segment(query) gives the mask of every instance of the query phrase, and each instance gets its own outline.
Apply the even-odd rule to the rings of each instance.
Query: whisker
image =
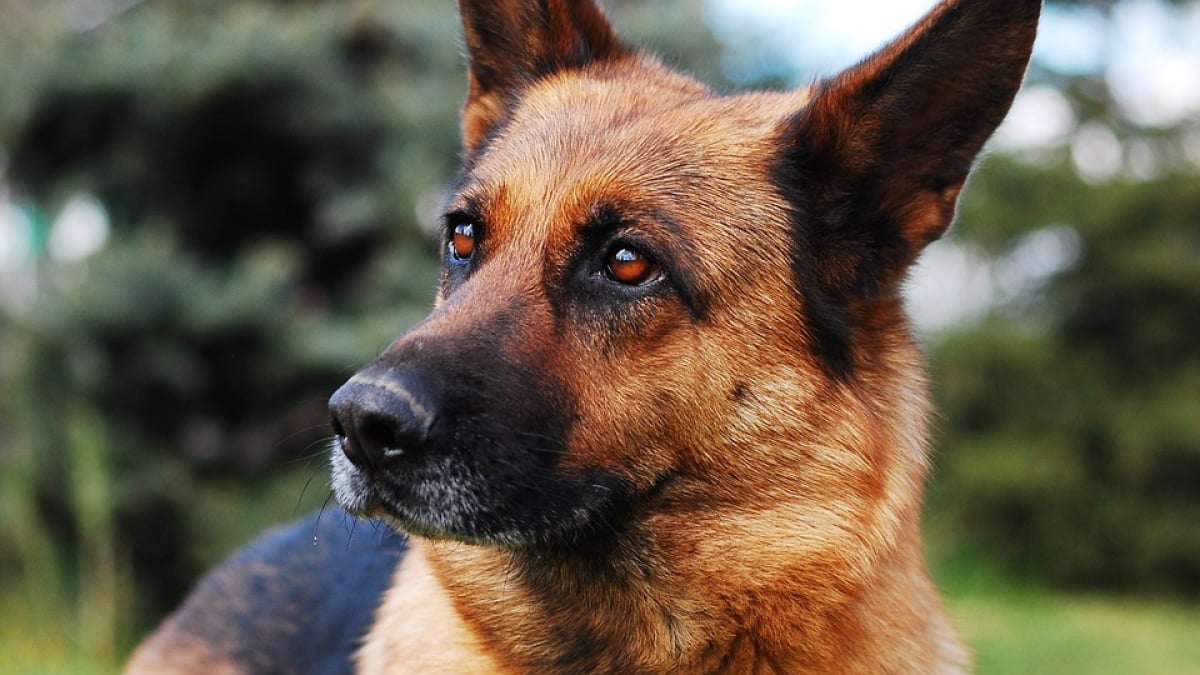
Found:
[[[297,430],[276,442],[273,447],[278,447],[297,437],[317,429],[329,428],[329,423],[322,423],[307,426]]]
[[[323,503],[319,511],[313,527],[313,545],[316,546],[318,542],[318,534],[320,523],[326,508],[327,508],[334,496],[334,492],[330,491]]]
[[[378,544],[382,545],[387,534],[390,528],[386,527],[377,516],[369,521],[374,531],[378,537]]]
[[[335,439],[331,436],[311,442],[305,447],[305,451],[317,445],[323,445],[327,446],[317,451],[294,458],[284,462],[284,466],[289,466],[314,459],[322,456],[329,452]]]
[[[313,479],[311,474],[306,481],[295,504],[292,513],[294,518],[299,509],[304,496]]]

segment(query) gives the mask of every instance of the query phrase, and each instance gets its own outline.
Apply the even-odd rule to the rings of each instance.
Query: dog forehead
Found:
[[[781,214],[769,177],[780,124],[808,101],[806,92],[762,93],[721,97],[681,76],[661,76],[652,71],[645,76],[593,77],[585,73],[567,73],[547,79],[527,90],[509,117],[473,159],[462,192],[478,201],[494,204],[499,214],[489,224],[498,235],[511,228],[551,244],[572,236],[598,206],[629,206],[638,211],[655,211],[673,215],[676,219],[740,225],[747,219],[763,222],[766,213]]]

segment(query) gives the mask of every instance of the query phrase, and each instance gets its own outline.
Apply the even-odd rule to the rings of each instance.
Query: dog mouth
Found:
[[[555,546],[608,536],[628,501],[629,489],[625,480],[596,470],[585,475],[558,475],[548,470],[492,473],[452,457],[400,467],[360,467],[348,461],[335,440],[332,456],[332,488],[339,505],[359,517],[379,519],[400,531],[420,537],[508,547]]]

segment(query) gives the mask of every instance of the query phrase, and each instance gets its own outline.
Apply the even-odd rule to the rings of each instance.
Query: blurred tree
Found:
[[[116,578],[135,579],[140,622],[152,621],[172,606],[219,550],[251,534],[250,500],[213,487],[232,475],[258,493],[283,495],[271,505],[274,520],[288,519],[305,484],[287,465],[323,453],[327,395],[425,311],[437,280],[434,226],[443,183],[451,178],[458,151],[458,110],[466,88],[453,5],[442,0],[354,1],[215,0],[192,3],[55,1],[6,5],[0,40],[5,86],[0,101],[0,149],[8,150],[8,180],[33,204],[51,213],[80,190],[100,198],[111,219],[111,235],[102,250],[80,263],[41,256],[33,304],[0,312],[0,416],[0,479],[5,495],[0,516],[0,570],[62,566],[67,588],[88,583],[71,572],[107,555],[122,568]],[[700,0],[664,3],[615,2],[612,14],[630,39],[660,45],[668,57],[715,75],[718,49],[704,26]],[[103,453],[100,469],[71,483],[81,453]],[[111,512],[97,521],[97,495],[108,495]],[[97,541],[97,522],[113,536],[112,551]],[[62,556],[41,555],[49,541]],[[227,503],[197,503],[221,493]]]
[[[1200,426],[1200,209],[1200,164],[1184,150],[1199,138],[1200,119],[1186,119],[1161,127],[1147,127],[1130,118],[1100,75],[1071,77],[1042,70],[1033,79],[1052,83],[1071,100],[1079,122],[1066,144],[1025,157],[991,157],[966,194],[957,238],[1002,258],[1041,228],[1069,226],[1079,236],[1080,259],[1036,294],[999,306],[989,320],[953,331],[933,346],[934,381],[946,423],[939,449],[940,472],[934,492],[935,513],[951,516],[962,538],[1014,570],[1064,586],[1165,591],[1200,598]],[[1096,173],[1084,148],[1098,128],[1117,156],[1111,177]]]
[[[24,357],[15,369],[24,385],[14,447],[31,455],[38,513],[69,556],[80,540],[81,518],[61,485],[70,468],[67,432],[73,410],[93,411],[111,453],[115,522],[146,604],[157,614],[172,605],[198,571],[193,482],[234,472],[259,472],[301,455],[325,434],[323,401],[335,383],[423,312],[436,274],[429,245],[416,222],[416,205],[448,172],[455,154],[453,107],[461,84],[454,52],[440,48],[454,37],[453,13],[407,3],[409,12],[428,11],[430,21],[418,26],[365,5],[265,3],[144,4],[83,30],[43,30],[37,57],[15,48],[2,60],[16,67],[0,116],[12,181],[37,204],[52,208],[80,189],[97,195],[112,215],[112,238],[97,255],[77,265],[42,259],[38,295],[29,311],[8,318]],[[413,105],[412,97],[440,99],[439,105]],[[417,55],[436,50],[450,53],[422,60]]]
[[[1195,336],[1200,329],[1200,193],[1196,173],[1182,171],[1144,182],[1119,180],[1103,185],[1086,184],[1068,167],[1032,168],[994,159],[973,186],[963,221],[980,240],[998,240],[997,233],[1019,222],[1030,226],[1070,223],[1082,237],[1083,253],[1079,264],[1051,282],[1036,302],[1006,307],[998,318],[954,332],[934,349],[934,379],[947,421],[937,494],[940,507],[953,511],[965,536],[1014,569],[1067,586],[1157,589],[1200,595],[1200,455],[1200,354]]]

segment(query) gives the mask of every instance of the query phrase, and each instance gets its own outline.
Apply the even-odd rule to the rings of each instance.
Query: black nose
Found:
[[[345,456],[356,466],[376,467],[387,461],[419,452],[427,442],[436,415],[426,396],[417,388],[390,377],[359,374],[336,391],[330,401],[331,423]]]

